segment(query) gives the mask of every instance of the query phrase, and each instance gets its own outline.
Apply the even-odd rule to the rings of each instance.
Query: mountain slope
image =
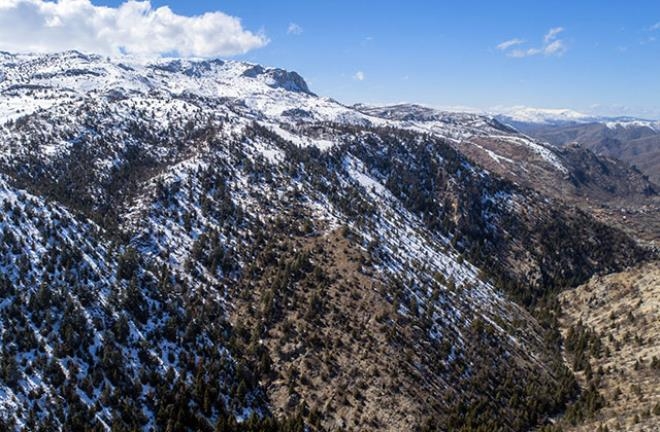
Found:
[[[592,278],[588,283],[561,295],[562,308],[565,312],[562,322],[562,329],[567,339],[567,356],[572,367],[577,370],[583,387],[593,386],[603,400],[603,409],[595,415],[585,415],[585,410],[572,410],[569,420],[565,425],[568,430],[595,430],[602,424],[612,431],[621,430],[632,431],[655,430],[660,416],[660,347],[658,340],[660,329],[657,302],[660,291],[660,264],[656,262],[632,268],[624,272],[606,276]],[[588,417],[585,423],[577,422],[581,416]]]
[[[209,418],[244,414],[248,408],[263,409],[262,395],[253,388],[246,387],[242,395],[236,396],[238,382],[242,373],[226,347],[230,344],[223,335],[222,304],[191,290],[182,298],[186,285],[169,272],[167,267],[149,268],[129,246],[118,249],[107,240],[102,229],[88,221],[77,219],[61,207],[12,188],[2,180],[0,184],[0,199],[3,203],[2,222],[2,303],[0,310],[3,345],[1,357],[3,428],[22,427],[32,431],[38,424],[46,429],[85,430],[103,430],[110,427],[164,428],[180,414],[192,426]],[[186,405],[153,395],[170,391],[177,396],[188,395]],[[200,382],[205,383],[212,393],[201,393]]]
[[[396,119],[401,127],[448,138],[454,148],[489,170],[518,184],[535,189],[544,194],[580,207],[608,224],[612,224],[644,240],[653,242],[660,239],[660,188],[637,169],[630,168],[626,164],[575,145],[555,146],[550,143],[523,134],[499,121],[507,121],[503,117],[493,118],[476,114],[463,114],[449,113],[414,105],[397,105],[386,107],[374,107],[356,106],[360,111],[392,121]],[[521,125],[534,125],[535,130],[546,126],[525,123]],[[523,131],[534,134],[523,127]]]
[[[660,182],[660,128],[657,123],[643,122],[611,122],[593,123],[582,125],[572,125],[554,128],[526,126],[521,126],[523,130],[534,136],[559,146],[565,145],[569,143],[577,143],[591,150],[595,153],[618,159],[633,165],[647,175],[656,184]]]

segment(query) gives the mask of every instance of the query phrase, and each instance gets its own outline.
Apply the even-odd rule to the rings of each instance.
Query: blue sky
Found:
[[[198,1],[152,0],[151,7],[169,6],[175,14],[190,16],[217,10],[240,19],[243,29],[263,37],[263,44],[233,58],[296,70],[305,77],[315,92],[347,103],[362,102],[373,103],[416,102],[438,107],[461,106],[483,109],[519,105],[549,108],[570,108],[586,112],[636,115],[660,119],[660,1],[578,1],[466,1],[392,0],[370,1],[324,0],[246,0]],[[93,0],[94,5],[118,7],[123,2]]]

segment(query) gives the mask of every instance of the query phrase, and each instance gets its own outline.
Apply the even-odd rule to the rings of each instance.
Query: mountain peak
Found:
[[[278,68],[265,68],[260,65],[256,65],[249,68],[242,73],[242,76],[253,78],[265,78],[268,85],[274,88],[281,88],[289,91],[306,93],[311,95],[315,95],[309,89],[307,84],[303,77],[296,72],[292,71],[288,71]]]

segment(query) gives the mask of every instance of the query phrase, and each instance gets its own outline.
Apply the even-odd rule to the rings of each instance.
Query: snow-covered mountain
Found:
[[[549,292],[643,260],[649,253],[628,236],[507,175],[536,167],[569,178],[575,169],[560,149],[526,136],[488,116],[437,112],[417,106],[350,107],[312,93],[299,74],[240,62],[172,60],[134,61],[69,52],[44,56],[0,54],[0,171],[2,296],[0,300],[0,422],[3,429],[92,430],[304,430],[362,429],[409,430],[427,425],[441,430],[482,427],[517,431],[543,423],[576,395],[575,380],[562,363],[556,338],[549,329],[553,313],[536,313]],[[473,155],[479,153],[503,168],[501,173],[483,168]]]
[[[548,109],[520,106],[516,106],[509,108],[504,108],[497,111],[495,115],[507,121],[518,123],[530,123],[546,125],[554,125],[574,123],[587,123],[599,121],[599,117],[583,113],[569,109]]]
[[[596,123],[603,124],[611,128],[627,128],[644,127],[652,129],[656,131],[660,131],[660,121],[643,119],[629,116],[606,116],[587,114],[569,109],[547,109],[522,106],[498,109],[490,113],[496,118],[508,124],[519,125],[521,124],[530,127],[534,125],[538,127],[586,125]]]

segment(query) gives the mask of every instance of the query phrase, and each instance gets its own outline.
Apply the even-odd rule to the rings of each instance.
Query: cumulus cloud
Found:
[[[73,49],[107,55],[127,54],[152,56],[171,55],[186,57],[209,57],[237,55],[264,46],[269,42],[265,35],[245,30],[242,26],[240,19],[220,12],[211,12],[195,16],[177,15],[168,7],[153,8],[150,2],[129,0],[115,8],[96,6],[89,0],[59,0],[54,2],[41,0],[0,0],[0,50],[16,52],[55,52]]]
[[[523,44],[524,42],[525,41],[517,38],[513,38],[515,39],[508,40],[501,43],[495,47],[499,50],[504,51],[514,46]]]
[[[525,43],[523,40],[517,38],[505,41],[499,44],[496,48],[501,51],[505,52],[508,57],[517,58],[531,57],[539,55],[550,56],[561,56],[566,52],[567,47],[564,41],[558,37],[565,29],[561,27],[556,27],[551,29],[544,35],[542,46],[538,47],[523,48],[519,46]]]
[[[303,28],[299,25],[295,23],[290,23],[287,30],[287,34],[292,35],[301,35],[303,32]]]
[[[364,81],[366,77],[363,71],[357,71],[354,76],[354,79],[358,81]]]

